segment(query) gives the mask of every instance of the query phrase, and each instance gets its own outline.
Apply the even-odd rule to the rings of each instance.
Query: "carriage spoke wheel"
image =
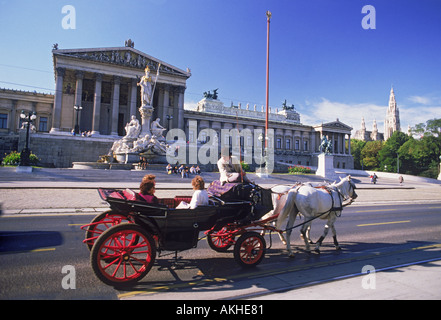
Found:
[[[89,250],[91,250],[97,238],[105,231],[111,227],[119,224],[128,222],[132,222],[131,217],[117,212],[112,210],[108,210],[96,216],[90,223],[86,229],[85,236],[85,242]]]
[[[234,243],[234,237],[231,233],[235,230],[230,230],[226,227],[223,227],[222,229],[218,231],[214,231],[207,234],[207,241],[210,247],[214,250],[218,252],[226,252]]]
[[[156,255],[156,250],[155,243],[151,235],[138,225],[131,223],[124,223],[112,227],[105,231],[96,241],[92,249],[90,258],[93,271],[100,280],[106,284],[118,287],[131,285],[142,279],[150,270],[154,263]]]
[[[266,248],[266,243],[264,238],[259,234],[255,232],[246,232],[239,238],[235,245],[234,252],[234,258],[238,264],[244,267],[250,267],[255,266],[261,262],[265,254]]]

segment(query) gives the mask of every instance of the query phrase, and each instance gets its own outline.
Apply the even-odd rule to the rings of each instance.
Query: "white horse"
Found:
[[[289,218],[286,230],[287,235],[286,240],[287,249],[290,257],[294,257],[290,245],[290,237],[296,217],[299,212],[305,217],[305,221],[302,225],[301,230],[307,251],[310,251],[309,237],[307,232],[314,218],[328,219],[323,235],[317,240],[315,251],[319,252],[320,245],[327,234],[330,228],[333,234],[334,244],[338,251],[340,248],[337,241],[336,232],[334,225],[337,217],[340,216],[343,207],[351,203],[358,196],[355,192],[355,184],[351,181],[351,177],[349,176],[336,183],[322,187],[314,187],[303,185],[293,188],[287,193],[283,208],[280,212],[277,222],[277,228],[280,229],[287,217]],[[349,200],[344,204],[343,202]]]
[[[285,205],[288,196],[288,192],[293,189],[301,185],[313,187],[316,187],[330,185],[325,181],[323,182],[310,182],[298,183],[292,186],[286,185],[277,185],[271,188],[273,209],[260,219],[264,220],[268,218],[276,215],[280,213]],[[279,233],[280,240],[286,245],[286,241],[283,234]],[[309,232],[310,228],[308,228],[306,232],[307,237],[309,242],[312,243],[309,238]]]

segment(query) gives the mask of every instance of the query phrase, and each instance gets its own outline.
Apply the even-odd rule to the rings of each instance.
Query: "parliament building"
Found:
[[[189,143],[196,141],[199,145],[204,145],[203,129],[210,128],[217,132],[219,139],[225,139],[221,135],[222,129],[233,129],[265,130],[265,113],[262,106],[238,105],[225,106],[218,98],[216,94],[202,95],[197,107],[192,109],[184,107],[186,83],[191,76],[190,70],[184,70],[153,57],[134,48],[133,42],[129,39],[123,47],[72,49],[60,49],[55,44],[52,52],[55,88],[55,94],[47,94],[7,89],[0,89],[0,154],[22,147],[19,136],[23,125],[20,115],[22,111],[35,112],[37,117],[33,124],[30,137],[30,148],[46,164],[51,164],[56,167],[70,167],[74,161],[95,161],[111,147],[113,141],[125,135],[124,129],[133,114],[140,120],[141,116],[138,109],[141,105],[139,79],[143,76],[146,65],[155,74],[159,75],[154,91],[152,120],[159,118],[162,126],[167,129],[179,128],[184,131]],[[302,124],[300,118],[294,107],[285,104],[271,110],[268,121],[269,128],[274,130],[273,146],[275,162],[286,165],[317,166],[320,141],[324,135],[333,142],[334,167],[353,169],[353,160],[350,149],[351,127],[338,120],[316,125]],[[88,132],[91,136],[85,138],[71,135],[76,126],[82,132]],[[241,144],[256,143],[252,141],[241,141]]]

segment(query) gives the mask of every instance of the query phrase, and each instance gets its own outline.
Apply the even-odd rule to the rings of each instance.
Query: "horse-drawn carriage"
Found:
[[[159,199],[159,204],[153,204],[142,201],[138,194],[131,190],[99,189],[99,195],[111,206],[109,210],[98,215],[88,224],[82,227],[86,232],[85,243],[91,251],[90,257],[92,267],[97,277],[106,284],[117,286],[133,284],[141,279],[149,272],[155,261],[157,252],[186,250],[197,246],[201,232],[205,232],[209,246],[216,251],[222,252],[234,245],[234,258],[242,267],[254,266],[261,262],[265,254],[266,243],[259,231],[275,228],[266,225],[264,221],[256,222],[272,209],[271,191],[252,184],[221,184],[215,180],[208,188],[210,196],[209,205],[198,207],[194,209],[175,209],[181,201],[190,202],[190,197],[179,197]]]
[[[334,244],[339,250],[334,223],[344,207],[356,198],[355,185],[348,176],[339,182],[324,186],[315,187],[310,184],[302,184],[294,186],[282,186],[266,189],[254,184],[229,184],[221,185],[219,181],[213,181],[208,188],[210,195],[209,205],[199,206],[194,209],[177,209],[178,204],[182,201],[190,202],[190,197],[179,197],[160,199],[158,204],[153,204],[142,201],[138,194],[131,190],[99,189],[99,195],[111,206],[109,210],[98,215],[88,224],[82,227],[86,232],[85,243],[91,251],[90,258],[92,267],[97,277],[106,284],[115,286],[130,285],[142,279],[151,269],[155,261],[157,252],[166,251],[179,251],[195,248],[199,240],[200,232],[204,232],[210,247],[219,252],[224,252],[234,245],[234,259],[243,267],[253,267],[261,262],[266,252],[266,242],[263,236],[266,231],[276,232],[281,236],[286,231],[286,247],[289,255],[293,257],[289,240],[292,229],[301,226],[306,248],[309,252],[309,236],[307,232],[313,220],[319,218],[328,220],[323,234],[317,242],[315,251],[319,252],[319,248],[329,229],[333,232]],[[303,223],[293,226],[298,212],[306,218]],[[288,218],[287,230],[281,230],[281,224]],[[277,219],[277,227],[270,224]],[[269,217],[263,217],[271,211]]]

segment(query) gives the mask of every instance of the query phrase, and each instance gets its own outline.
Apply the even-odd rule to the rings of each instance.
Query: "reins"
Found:
[[[339,192],[338,188],[332,189],[325,186],[314,187],[317,189],[322,189],[326,190],[331,197],[332,203],[331,208],[328,210],[304,222],[294,226],[290,228],[286,228],[283,232],[286,232],[293,229],[304,225],[316,219],[321,217],[326,214],[328,214],[332,211],[334,211],[336,215],[336,217],[340,217],[343,208],[342,199],[344,197],[340,191]],[[334,199],[332,195],[332,190],[336,191],[339,196],[340,202],[340,207],[338,208],[334,207]],[[336,214],[339,210],[340,214]],[[303,185],[301,185],[297,187],[299,188]]]

